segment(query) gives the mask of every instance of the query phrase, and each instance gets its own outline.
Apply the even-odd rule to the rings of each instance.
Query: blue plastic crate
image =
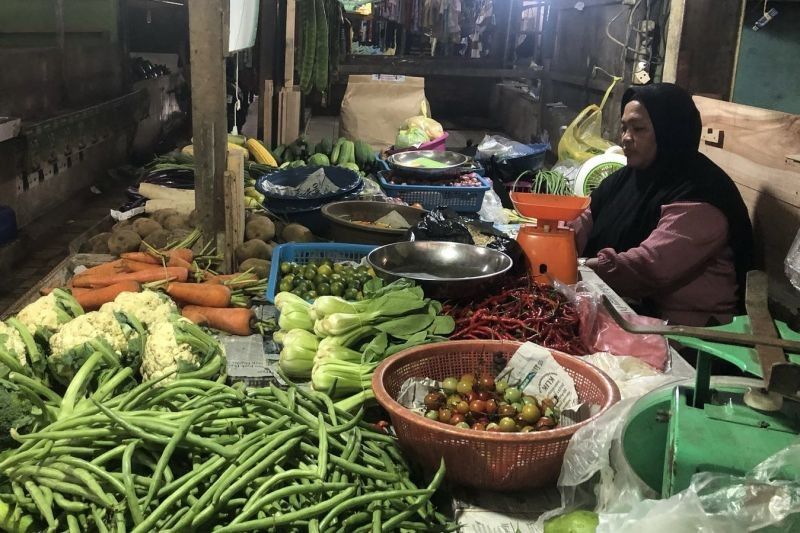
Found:
[[[271,269],[267,288],[266,299],[273,304],[280,284],[280,263],[289,261],[300,264],[305,264],[312,260],[320,261],[326,259],[335,262],[350,261],[359,262],[378,246],[368,245],[333,243],[290,243],[277,246],[273,251],[272,256]]]
[[[416,203],[420,203],[425,210],[432,210],[443,205],[463,213],[474,213],[480,210],[485,193],[492,187],[483,176],[477,175],[483,186],[475,187],[400,185],[390,184],[385,178],[384,173],[379,173],[380,184],[387,196],[399,198],[410,205]]]

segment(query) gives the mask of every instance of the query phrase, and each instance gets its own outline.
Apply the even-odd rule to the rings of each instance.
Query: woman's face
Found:
[[[625,106],[621,121],[622,147],[629,167],[642,170],[647,168],[655,161],[657,153],[657,147],[655,131],[647,110],[640,102],[633,100]]]

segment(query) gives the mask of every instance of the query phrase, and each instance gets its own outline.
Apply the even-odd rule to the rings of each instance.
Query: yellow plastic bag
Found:
[[[602,137],[602,110],[619,78],[615,77],[606,92],[600,105],[593,104],[585,108],[573,121],[568,127],[561,138],[558,147],[559,161],[572,160],[582,163],[594,156],[602,154],[615,144]]]

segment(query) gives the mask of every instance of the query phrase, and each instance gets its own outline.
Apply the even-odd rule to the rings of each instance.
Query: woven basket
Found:
[[[508,360],[520,346],[518,342],[466,340],[430,344],[406,350],[387,359],[373,372],[372,385],[377,400],[389,413],[393,427],[405,452],[428,469],[435,469],[444,457],[447,469],[447,478],[454,483],[488,490],[507,491],[535,488],[554,484],[558,478],[568,442],[578,429],[603,413],[620,399],[618,388],[603,372],[577,358],[558,352],[552,352],[556,360],[573,378],[580,400],[600,406],[600,410],[592,417],[577,424],[547,431],[527,433],[501,433],[462,429],[428,419],[404,407],[395,401],[402,384],[410,377],[426,377],[442,380],[449,376],[458,377],[469,372],[491,372],[493,357],[501,354]]]

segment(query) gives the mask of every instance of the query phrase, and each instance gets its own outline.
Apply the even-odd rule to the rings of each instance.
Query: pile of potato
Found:
[[[115,224],[110,232],[101,233],[90,238],[82,247],[80,251],[84,253],[107,254],[117,255],[128,252],[148,250],[148,246],[158,250],[163,249],[172,244],[182,241],[199,225],[194,210],[188,215],[182,214],[174,209],[161,209],[147,215],[119,222]],[[245,242],[236,248],[236,258],[242,271],[252,269],[261,278],[267,278],[273,250],[278,243],[287,242],[311,242],[316,239],[309,229],[299,224],[274,221],[265,215],[257,214],[248,214],[245,229]],[[202,244],[199,239],[192,249],[197,254],[202,250]]]

